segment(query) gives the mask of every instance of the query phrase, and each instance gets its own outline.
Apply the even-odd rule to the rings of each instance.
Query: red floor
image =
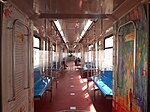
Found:
[[[92,100],[93,98],[93,91],[91,90],[87,90],[87,86],[86,79],[81,79],[80,75],[80,71],[75,69],[74,64],[75,63],[68,63],[68,68],[64,71],[63,75],[62,73],[58,79],[59,83],[57,88],[54,87],[53,90],[53,98],[51,102],[49,98],[48,97],[50,96],[46,95],[44,96],[42,101],[35,101],[35,112],[55,112],[59,111],[70,110],[66,112],[74,112],[78,110],[81,110],[85,112],[87,111],[90,112],[109,112],[113,111],[111,109],[112,101],[110,100],[106,100],[98,91],[97,93],[94,101]],[[55,87],[55,82],[54,85]]]

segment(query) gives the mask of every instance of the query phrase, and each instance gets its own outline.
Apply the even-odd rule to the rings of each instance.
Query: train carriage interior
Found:
[[[150,89],[148,88],[150,84],[149,72],[150,60],[150,41],[149,32],[150,0],[0,0],[0,82],[0,112],[150,112]]]

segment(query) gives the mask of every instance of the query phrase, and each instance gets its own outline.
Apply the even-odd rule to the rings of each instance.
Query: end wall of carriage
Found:
[[[113,90],[114,94],[113,99],[113,110],[116,112],[128,112],[132,110],[132,112],[146,112],[147,110],[147,92],[148,86],[147,88],[148,72],[148,61],[147,63],[148,57],[148,40],[146,28],[147,24],[146,10],[144,6],[141,4],[137,6],[126,15],[117,21],[114,25],[114,35],[115,33],[114,40],[114,53],[113,60],[114,64],[113,83]]]
[[[3,20],[2,27],[2,77],[2,104],[3,112],[33,112],[34,110],[34,106],[33,93],[34,91],[33,84],[33,57],[32,52],[33,26],[32,21],[30,21],[26,15],[19,10],[16,6],[11,3],[8,3],[4,4]]]

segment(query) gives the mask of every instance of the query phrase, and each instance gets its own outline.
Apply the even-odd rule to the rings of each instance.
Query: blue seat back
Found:
[[[112,71],[104,71],[104,75],[109,78],[112,79]]]
[[[41,73],[39,69],[34,69],[34,83],[35,83],[39,80],[40,80],[42,76],[41,77]]]
[[[104,83],[109,87],[112,89],[112,71],[101,71],[101,78]]]

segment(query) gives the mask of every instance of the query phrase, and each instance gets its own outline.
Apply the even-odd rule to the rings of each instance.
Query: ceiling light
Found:
[[[66,37],[65,39],[64,34],[61,28],[60,24],[58,20],[55,20],[54,22],[59,32],[65,43],[66,43]]]
[[[74,45],[74,49],[76,46],[78,45]]]
[[[68,45],[66,43],[66,47],[69,49]]]
[[[85,32],[84,30],[83,30],[80,37],[82,38],[84,36]]]
[[[54,22],[59,32],[60,30],[61,32],[61,27],[59,22],[60,21],[56,20]]]
[[[64,35],[63,31],[60,31],[61,36],[64,37]]]
[[[8,0],[0,0],[0,2],[5,3],[7,3]]]
[[[90,21],[89,19],[84,28],[84,32],[85,30],[86,32],[92,23],[91,19]]]
[[[78,42],[81,40],[84,35],[91,25],[93,21],[89,20],[88,20],[81,34],[79,40],[78,38]]]

